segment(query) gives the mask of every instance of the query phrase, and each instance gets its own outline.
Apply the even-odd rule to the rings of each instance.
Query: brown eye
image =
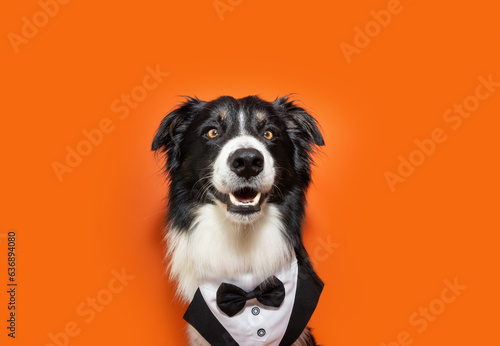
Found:
[[[268,131],[265,131],[263,135],[265,139],[270,140],[274,137],[274,135],[271,131],[267,130]]]
[[[207,132],[207,136],[212,139],[218,136],[219,135],[219,131],[218,130],[214,128],[215,129],[212,129]]]

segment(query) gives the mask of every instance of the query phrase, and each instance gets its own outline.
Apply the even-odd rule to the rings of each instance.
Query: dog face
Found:
[[[196,98],[189,98],[164,118],[153,141],[152,149],[166,154],[166,170],[170,179],[169,206],[169,218],[182,223],[182,214],[187,215],[195,211],[198,206],[209,203],[216,204],[225,209],[229,219],[238,223],[250,223],[262,216],[264,203],[286,204],[289,194],[301,197],[310,182],[311,155],[315,147],[325,143],[313,117],[287,97],[278,98],[273,102],[268,102],[254,96],[237,99],[226,95],[209,102],[201,101]]]

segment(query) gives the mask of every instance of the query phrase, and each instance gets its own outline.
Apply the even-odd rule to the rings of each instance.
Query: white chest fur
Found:
[[[167,233],[168,254],[170,258],[170,267],[171,277],[177,281],[177,293],[185,302],[190,302],[199,286],[198,279],[205,280],[225,281],[246,274],[251,273],[256,280],[261,281],[278,272],[291,263],[295,259],[295,254],[290,244],[286,241],[280,214],[278,208],[270,204],[264,204],[263,209],[263,215],[253,223],[248,225],[234,223],[226,217],[224,209],[217,205],[206,205],[200,208],[193,223],[192,229],[186,232],[172,229]]]

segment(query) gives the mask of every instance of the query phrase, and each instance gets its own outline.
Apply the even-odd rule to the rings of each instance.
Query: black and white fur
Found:
[[[277,272],[295,258],[314,274],[302,241],[302,226],[305,214],[306,194],[311,178],[312,155],[316,147],[325,144],[315,119],[305,110],[287,96],[268,102],[255,96],[236,99],[229,96],[223,96],[209,102],[189,97],[162,120],[152,144],[153,151],[165,154],[165,169],[169,180],[167,241],[171,277],[177,281],[177,294],[186,302],[190,302],[198,286],[196,274],[221,280],[243,273],[252,273],[265,279]],[[191,345],[207,345],[206,341],[190,326],[188,332]],[[316,345],[307,327],[294,345]]]

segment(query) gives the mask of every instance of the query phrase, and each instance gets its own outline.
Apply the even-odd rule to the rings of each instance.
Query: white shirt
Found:
[[[206,303],[213,314],[238,344],[242,346],[265,345],[269,345],[278,346],[284,335],[289,322],[295,299],[297,284],[298,269],[297,260],[294,260],[287,269],[285,268],[275,275],[283,283],[285,290],[285,297],[281,306],[277,308],[266,306],[258,302],[256,298],[247,301],[244,309],[232,317],[229,317],[218,308],[216,300],[216,292],[222,282],[199,278],[199,289]],[[244,274],[233,280],[225,280],[223,281],[237,286],[246,291],[251,291],[263,282],[261,278],[257,278],[251,274]]]

